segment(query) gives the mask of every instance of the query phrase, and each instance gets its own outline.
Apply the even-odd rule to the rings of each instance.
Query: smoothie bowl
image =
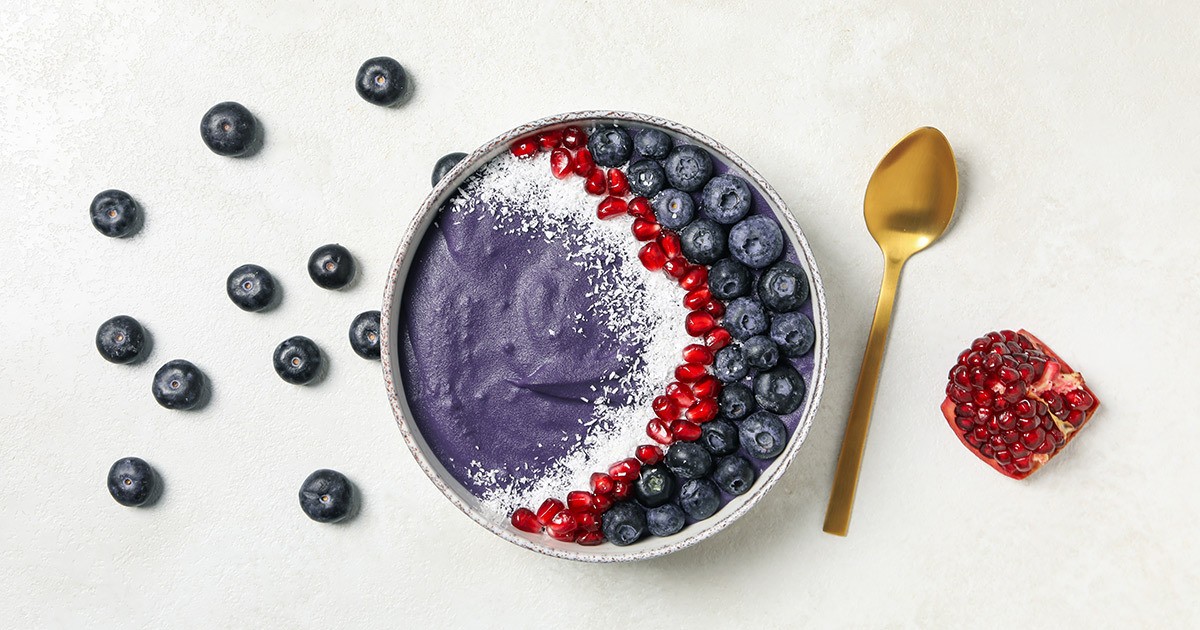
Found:
[[[539,120],[505,133],[461,160],[434,188],[405,233],[390,272],[381,322],[385,385],[402,435],[421,468],[456,507],[501,538],[529,549],[561,558],[602,562],[646,559],[687,547],[723,529],[751,508],[782,475],[807,435],[821,396],[828,346],[826,306],[820,276],[798,223],[774,190],[748,165],[713,140],[675,123],[646,115],[607,111],[573,113]]]

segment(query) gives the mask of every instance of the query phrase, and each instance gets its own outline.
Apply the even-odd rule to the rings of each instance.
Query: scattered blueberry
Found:
[[[637,501],[647,508],[652,508],[660,506],[668,502],[675,490],[676,484],[675,476],[665,466],[659,465],[642,467],[639,477],[632,485]]]
[[[755,215],[743,219],[730,230],[729,241],[729,248],[732,256],[747,266],[757,269],[765,267],[776,260],[781,255],[784,245],[783,234],[777,222],[767,216]]]
[[[280,343],[274,351],[273,360],[274,369],[281,378],[287,382],[294,384],[306,384],[312,381],[319,375],[323,362],[321,351],[313,341],[303,336],[294,336]]]
[[[667,467],[681,479],[693,479],[702,477],[708,473],[712,466],[712,455],[700,445],[695,442],[677,442],[668,447],[664,460]]]
[[[353,320],[349,330],[350,345],[357,355],[366,359],[380,359],[380,311],[375,310],[361,313]]]
[[[656,129],[648,128],[644,128],[637,133],[634,140],[634,145],[638,153],[645,157],[657,159],[663,159],[668,155],[672,147],[673,142],[670,136],[664,132]]]
[[[751,270],[736,260],[729,258],[725,258],[714,263],[709,270],[708,281],[711,294],[718,299],[728,301],[746,295],[751,289],[754,278]]]
[[[758,371],[772,369],[779,361],[779,350],[775,342],[769,337],[765,335],[757,335],[745,340],[742,345],[742,352],[747,364]]]
[[[95,340],[97,348],[103,358],[110,362],[120,364],[128,363],[137,359],[143,350],[145,341],[144,329],[137,320],[129,316],[121,315],[112,318],[101,324],[97,331]]]
[[[400,63],[390,57],[375,57],[364,62],[358,71],[355,83],[358,94],[365,100],[371,103],[382,106],[390,106],[398,103],[404,99],[408,92],[409,86],[407,74]]]
[[[628,161],[632,152],[632,142],[628,133],[622,127],[611,126],[596,128],[588,139],[588,148],[594,161],[598,165],[606,167],[619,167]]]
[[[679,502],[682,509],[688,516],[697,521],[706,519],[716,513],[720,507],[721,499],[717,486],[707,479],[693,479],[685,482],[681,488]]]
[[[431,180],[433,186],[436,186],[445,176],[451,170],[468,155],[466,153],[458,152],[453,152],[444,156],[437,161],[434,167]]]
[[[649,532],[656,536],[663,537],[672,535],[682,530],[686,523],[685,515],[679,505],[668,503],[647,511],[646,518]]]
[[[227,280],[227,293],[233,303],[243,310],[253,312],[264,310],[271,304],[276,294],[276,285],[273,277],[267,270],[260,266],[252,264],[246,264],[236,268],[229,276]]]
[[[701,189],[712,175],[713,165],[710,155],[703,149],[694,145],[683,145],[672,149],[665,162],[666,179],[673,188],[686,192],[693,192]]]
[[[117,238],[128,236],[136,231],[141,226],[141,215],[139,207],[129,194],[121,190],[112,189],[99,192],[90,203],[90,215],[93,226],[105,236]]]
[[[786,312],[795,310],[809,298],[809,287],[807,278],[802,268],[795,264],[787,261],[781,261],[776,263],[763,272],[758,283],[758,294],[761,301],[770,309],[777,312]]]
[[[158,484],[154,470],[148,463],[138,457],[127,457],[118,460],[111,466],[107,479],[107,487],[112,497],[121,505],[133,507],[140,506],[147,503],[151,499],[157,488]]]
[[[223,156],[236,157],[245,155],[253,149],[258,135],[258,123],[249,110],[241,104],[234,102],[223,102],[215,105],[204,114],[201,124],[201,135],[204,142],[213,152]]]
[[[737,496],[748,492],[753,485],[756,475],[756,471],[749,461],[742,457],[734,455],[719,458],[716,463],[711,477],[718,487],[725,492]]]
[[[758,300],[751,297],[740,297],[728,303],[725,316],[722,324],[730,333],[735,338],[742,340],[766,332],[769,328],[770,322],[769,317]]]
[[[746,377],[748,373],[748,366],[745,361],[740,347],[731,345],[719,350],[715,355],[714,368],[714,374],[722,383],[735,383]]]
[[[761,408],[779,414],[787,414],[796,410],[803,401],[806,389],[805,384],[800,374],[789,363],[783,363],[772,370],[761,372],[754,378],[754,389],[756,401]]]
[[[709,265],[721,259],[726,253],[726,239],[725,230],[718,224],[708,219],[698,219],[685,226],[680,232],[681,251],[688,260],[695,264]]]
[[[731,420],[739,420],[747,416],[756,409],[753,393],[747,386],[739,383],[733,383],[724,386],[718,396],[720,413]]]
[[[743,448],[752,456],[761,460],[773,459],[783,451],[787,442],[787,429],[783,422],[774,414],[761,410],[754,413],[739,423],[740,441]]]
[[[304,481],[298,493],[301,508],[308,517],[317,522],[330,523],[341,521],[349,515],[353,507],[354,497],[353,486],[347,477],[339,472],[327,469],[319,469],[310,474]]]
[[[700,201],[700,215],[729,226],[736,223],[746,216],[751,207],[753,198],[749,184],[742,178],[731,174],[722,174],[713,178],[704,186]]]
[[[602,530],[606,538],[615,545],[624,546],[632,544],[644,536],[648,531],[646,514],[642,507],[632,501],[618,502],[602,515]]]
[[[187,410],[194,408],[201,402],[206,380],[202,372],[189,361],[178,359],[167,362],[156,372],[152,385],[153,396],[160,405],[168,409]]]
[[[651,204],[658,222],[665,227],[676,230],[691,222],[694,217],[694,202],[690,195],[675,189],[665,189],[651,199]]]
[[[799,357],[811,350],[815,341],[815,328],[813,323],[807,315],[797,312],[775,314],[772,318],[770,336],[778,345],[783,354],[789,357]]]
[[[339,289],[349,284],[355,275],[355,262],[349,251],[344,247],[338,244],[328,244],[317,248],[310,257],[308,263],[308,272],[313,281],[318,285],[327,289]]]
[[[736,451],[739,446],[738,428],[727,419],[718,418],[702,425],[702,433],[698,442],[714,456],[721,456],[730,454]]]
[[[643,159],[634,163],[628,168],[627,177],[630,189],[637,195],[650,198],[662,191],[666,186],[666,176],[662,166],[657,161],[650,159]]]

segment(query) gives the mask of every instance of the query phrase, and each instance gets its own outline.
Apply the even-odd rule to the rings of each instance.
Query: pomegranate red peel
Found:
[[[973,341],[970,347],[962,352],[950,373],[942,412],[955,434],[970,451],[1002,474],[1017,479],[1026,478],[1063,450],[1095,413],[1100,403],[1081,376],[1052,350],[1032,334],[1024,330],[1016,331],[991,332]]]

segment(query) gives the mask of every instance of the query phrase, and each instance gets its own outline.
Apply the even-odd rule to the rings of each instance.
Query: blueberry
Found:
[[[648,531],[646,514],[642,507],[632,501],[618,502],[602,515],[602,530],[606,538],[616,546],[626,546],[632,544],[644,536]]]
[[[780,261],[768,268],[759,279],[757,290],[760,300],[770,309],[777,312],[786,312],[795,310],[809,298],[809,287],[807,278],[802,268],[795,264],[787,261]]]
[[[294,384],[308,384],[318,377],[322,367],[323,359],[320,349],[312,340],[303,336],[294,336],[280,343],[275,350],[273,356],[273,366],[278,375],[287,382]]]
[[[110,362],[120,364],[129,363],[137,359],[142,352],[145,344],[145,336],[144,329],[137,320],[129,316],[121,315],[112,318],[101,324],[97,331],[95,340],[96,346],[102,357]]]
[[[739,383],[733,383],[724,386],[719,394],[719,409],[721,414],[732,420],[740,420],[748,415],[756,409],[753,393],[747,386]]]
[[[409,89],[409,83],[407,74],[400,63],[390,57],[375,57],[364,62],[358,71],[355,83],[358,94],[365,100],[371,103],[385,107],[397,104],[405,98]]]
[[[111,466],[107,479],[107,487],[112,497],[121,505],[133,507],[144,505],[151,500],[159,484],[154,470],[148,463],[138,457],[127,457],[118,460]]]
[[[668,503],[647,511],[646,518],[649,532],[653,535],[663,537],[672,535],[682,530],[686,523],[685,514],[679,506],[672,503]]]
[[[233,303],[243,310],[253,312],[261,311],[270,306],[276,294],[276,285],[273,277],[267,270],[260,266],[252,264],[246,264],[236,268],[227,278],[227,293]]]
[[[619,167],[628,161],[632,153],[632,142],[630,136],[623,128],[614,126],[596,128],[588,139],[588,148],[594,161],[598,165],[606,167]]]
[[[742,352],[748,365],[757,370],[767,370],[772,368],[779,362],[779,350],[775,342],[769,337],[765,335],[756,335],[744,341],[742,345]]]
[[[764,333],[769,329],[770,321],[769,317],[758,300],[751,297],[740,297],[728,303],[725,316],[722,324],[733,337],[742,340]]]
[[[651,204],[658,222],[665,227],[676,230],[691,222],[694,216],[694,202],[690,195],[675,189],[665,189],[651,199]]]
[[[677,442],[668,447],[664,460],[669,470],[682,479],[693,479],[702,477],[708,473],[712,466],[712,455],[700,445],[695,442]]]
[[[717,486],[707,479],[692,479],[684,483],[680,492],[679,502],[682,509],[688,516],[697,521],[707,519],[719,510],[721,503],[721,498]]]
[[[665,162],[666,179],[673,188],[686,192],[694,192],[701,189],[712,175],[713,167],[712,159],[704,149],[694,145],[685,145],[674,148],[668,156]]]
[[[815,330],[814,325],[807,315],[797,312],[776,314],[772,318],[770,336],[784,354],[789,357],[798,357],[804,355],[813,347],[815,340]]]
[[[702,425],[702,433],[698,442],[714,456],[721,456],[731,454],[739,448],[738,430],[736,426],[727,419],[718,418]]]
[[[664,132],[657,129],[648,128],[644,128],[637,133],[634,140],[634,145],[638,153],[645,157],[659,159],[666,158],[671,149],[673,143],[670,136]]]
[[[728,301],[745,295],[750,291],[754,280],[753,273],[748,267],[731,258],[725,258],[714,263],[709,270],[708,281],[711,294],[718,299]]]
[[[761,460],[767,460],[775,458],[784,450],[787,442],[787,429],[783,422],[774,414],[761,410],[754,413],[739,423],[740,443],[749,455]]]
[[[733,257],[747,266],[757,269],[765,267],[780,257],[784,246],[783,234],[777,222],[771,218],[759,215],[744,218],[731,229],[729,237],[729,248]]]
[[[380,311],[375,310],[361,313],[353,320],[349,330],[350,345],[356,354],[365,359],[380,359]]]
[[[726,239],[725,230],[717,223],[707,219],[698,219],[684,227],[680,232],[681,251],[688,260],[695,264],[709,265],[721,259],[726,253]]]
[[[201,371],[189,361],[178,359],[167,362],[156,372],[152,385],[152,394],[159,404],[167,409],[186,410],[194,408],[200,403],[204,392],[206,379]]]
[[[467,153],[457,152],[453,152],[444,156],[437,161],[434,167],[431,180],[434,187],[445,177],[445,175],[467,156]]]
[[[756,401],[761,408],[779,414],[789,414],[796,410],[803,401],[806,389],[805,384],[800,374],[789,363],[783,363],[772,370],[761,372],[754,378],[754,389]]]
[[[201,138],[211,151],[219,155],[233,157],[243,156],[251,152],[258,137],[258,123],[249,110],[241,104],[234,102],[224,102],[216,104],[204,114],[201,124]]]
[[[748,375],[748,367],[744,359],[741,348],[733,345],[721,349],[715,354],[714,373],[719,380],[724,383],[735,383]]]
[[[139,207],[129,194],[121,190],[111,189],[98,193],[91,202],[90,209],[90,215],[93,226],[101,233],[109,237],[119,238],[128,236],[137,231],[141,224],[141,213]]]
[[[751,188],[743,178],[730,174],[723,174],[713,178],[704,186],[700,200],[700,214],[719,223],[730,225],[737,223],[749,212],[752,202]]]
[[[355,275],[355,262],[349,251],[344,247],[338,244],[328,244],[317,248],[311,255],[308,262],[308,271],[311,278],[317,285],[327,289],[340,289],[349,284]]]
[[[327,469],[319,469],[310,474],[304,481],[298,493],[301,508],[308,517],[317,522],[330,523],[341,521],[349,515],[353,507],[354,499],[354,489],[348,478],[340,472]]]
[[[652,508],[660,506],[668,502],[676,489],[676,480],[672,472],[662,465],[642,467],[639,477],[633,484],[633,488],[637,501],[647,508]]]
[[[666,177],[663,168],[657,161],[650,159],[643,159],[634,163],[628,168],[627,177],[630,189],[637,195],[650,198],[662,191],[666,186]]]
[[[733,455],[719,458],[715,465],[711,478],[720,489],[729,494],[737,496],[748,492],[753,485],[756,475],[756,471],[749,461],[740,456]]]

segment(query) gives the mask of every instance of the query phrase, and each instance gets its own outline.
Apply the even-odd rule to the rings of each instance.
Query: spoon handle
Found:
[[[880,292],[840,453],[834,482],[823,527],[825,532],[842,536],[847,534],[877,386],[885,347],[890,326],[895,296],[901,271],[906,260],[887,257]]]

